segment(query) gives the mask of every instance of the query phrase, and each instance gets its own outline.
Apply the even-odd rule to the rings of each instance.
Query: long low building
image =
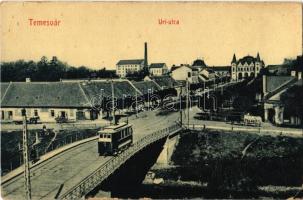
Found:
[[[111,97],[111,85],[109,81],[70,81],[66,82],[21,82],[1,83],[1,121],[21,121],[22,119],[21,110],[25,107],[28,118],[33,117],[40,117],[41,122],[55,122],[57,117],[62,117],[71,121],[102,118],[102,111],[98,110],[103,99]],[[136,94],[141,95],[140,91],[133,86],[128,80],[120,80],[118,81],[114,81],[114,86],[115,98],[119,99],[126,95],[136,96]]]

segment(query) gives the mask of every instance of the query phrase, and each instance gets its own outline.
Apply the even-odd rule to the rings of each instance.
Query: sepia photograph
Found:
[[[214,2],[106,1],[84,1],[14,2],[2,1],[0,5],[0,25],[1,101],[0,105],[1,171],[1,200],[38,200],[161,199],[303,199],[303,14],[303,4],[299,2]]]

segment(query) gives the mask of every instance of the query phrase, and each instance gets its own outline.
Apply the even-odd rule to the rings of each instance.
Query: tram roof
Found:
[[[124,129],[132,126],[133,125],[123,122],[121,123],[120,123],[116,125],[111,125],[106,127],[102,130],[99,131],[99,133],[114,133]]]

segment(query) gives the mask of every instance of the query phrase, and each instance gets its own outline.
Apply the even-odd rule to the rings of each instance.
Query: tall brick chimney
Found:
[[[147,68],[148,68],[148,60],[147,47],[147,42],[145,42],[144,45],[144,67]]]

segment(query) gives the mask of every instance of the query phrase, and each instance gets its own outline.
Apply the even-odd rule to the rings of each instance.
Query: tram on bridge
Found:
[[[98,152],[100,156],[112,155],[116,155],[121,151],[126,149],[133,144],[133,132],[132,125],[124,122],[116,125],[112,125],[104,128],[104,129],[99,131],[98,148]]]

